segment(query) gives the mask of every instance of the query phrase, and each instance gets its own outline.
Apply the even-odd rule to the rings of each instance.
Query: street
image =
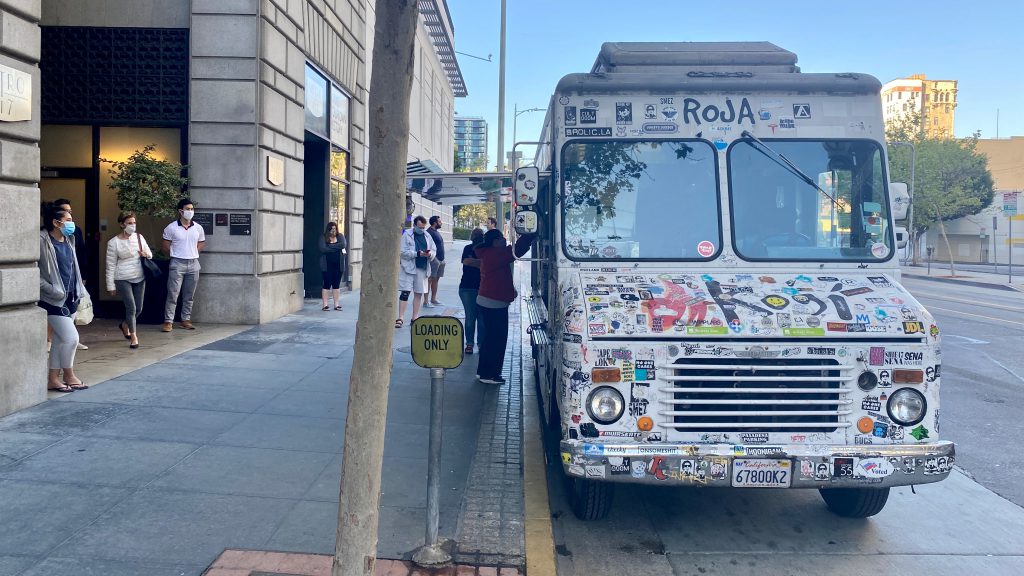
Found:
[[[793,491],[696,489],[692,490],[630,485],[619,486],[610,516],[604,521],[582,522],[573,517],[565,495],[558,455],[549,438],[547,472],[559,575],[620,575],[641,570],[646,575],[730,574],[779,574],[810,575],[881,571],[910,574],[1005,574],[1024,573],[1024,487],[1017,479],[1013,457],[1024,438],[1024,428],[1015,409],[1024,403],[1024,357],[1020,354],[1024,326],[1024,293],[906,277],[904,283],[936,317],[943,334],[942,438],[956,441],[958,470],[939,484],[893,489],[884,512],[867,520],[840,519],[827,511],[816,491]]]

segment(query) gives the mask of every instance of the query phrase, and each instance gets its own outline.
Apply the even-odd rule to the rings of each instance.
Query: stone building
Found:
[[[86,233],[88,264],[84,272],[98,315],[115,314],[121,305],[103,291],[102,253],[108,239],[118,232],[116,193],[109,189],[108,160],[121,160],[150,143],[156,145],[155,156],[187,164],[197,221],[205,225],[207,240],[193,318],[200,323],[264,323],[301,308],[304,295],[319,293],[317,240],[327,221],[336,221],[349,239],[349,284],[357,289],[361,270],[367,150],[367,108],[374,25],[373,1],[365,0],[0,0],[0,73],[3,77],[0,110],[0,217],[0,336],[4,349],[4,370],[0,371],[0,416],[45,399],[45,317],[36,306],[39,202],[63,197],[72,200],[76,220]],[[411,112],[410,164],[434,171],[451,171],[453,98],[467,94],[453,50],[453,29],[444,0],[421,0]],[[142,217],[138,229],[157,247],[165,220]],[[451,208],[422,203],[422,207],[451,220]]]
[[[913,113],[919,114],[925,131],[929,138],[952,138],[954,134],[955,109],[957,104],[957,80],[928,80],[924,74],[916,74],[906,78],[898,78],[884,84],[881,93],[884,120],[887,126]]]

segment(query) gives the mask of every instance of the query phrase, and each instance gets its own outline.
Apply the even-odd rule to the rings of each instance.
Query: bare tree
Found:
[[[365,215],[362,285],[348,401],[335,558],[332,570],[332,576],[370,576],[374,575],[378,538],[379,502],[388,392],[392,366],[393,323],[398,280],[400,227],[405,215],[405,171],[409,133],[409,108],[414,58],[414,42],[418,16],[416,0],[377,0],[369,105],[369,159]]]

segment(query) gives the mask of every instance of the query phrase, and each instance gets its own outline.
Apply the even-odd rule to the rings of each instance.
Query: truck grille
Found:
[[[836,359],[794,358],[686,358],[662,367],[660,380],[669,382],[671,386],[660,391],[671,394],[671,400],[661,400],[668,409],[660,411],[664,427],[683,432],[694,432],[735,430],[745,432],[834,432],[837,428],[851,425],[843,417],[850,414],[849,390],[843,384],[854,379],[851,365],[841,365]]]

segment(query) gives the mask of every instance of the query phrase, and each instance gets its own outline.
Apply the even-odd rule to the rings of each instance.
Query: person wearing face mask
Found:
[[[199,256],[205,245],[205,233],[201,224],[193,221],[194,213],[194,205],[190,199],[184,198],[177,203],[179,218],[165,227],[163,234],[163,252],[170,254],[170,259],[164,319],[162,332],[171,332],[178,300],[180,294],[182,301],[181,322],[179,327],[193,331],[194,326],[191,320],[193,300],[198,281],[200,270]]]
[[[108,241],[106,255],[106,288],[112,296],[120,294],[125,306],[125,320],[118,325],[126,339],[130,340],[130,348],[135,349],[139,346],[136,321],[142,310],[145,288],[145,278],[140,257],[152,258],[151,250],[141,234],[136,233],[136,215],[132,212],[122,212],[117,219],[122,231]]]
[[[76,227],[70,212],[58,204],[46,204],[43,209],[44,224],[40,234],[40,258],[38,262],[39,272],[40,298],[37,305],[47,311],[47,321],[52,330],[52,343],[49,360],[48,389],[60,392],[68,392],[88,388],[74,373],[74,360],[79,340],[78,332],[73,319],[82,295],[86,293],[72,238]]]
[[[395,323],[395,328],[402,328],[404,324],[404,317],[410,293],[414,293],[412,319],[419,317],[421,303],[426,297],[428,290],[428,276],[430,268],[430,262],[434,257],[436,247],[431,237],[426,231],[427,220],[422,216],[417,216],[414,220],[413,227],[403,233],[400,245],[400,255],[401,261],[399,281],[399,316]]]

